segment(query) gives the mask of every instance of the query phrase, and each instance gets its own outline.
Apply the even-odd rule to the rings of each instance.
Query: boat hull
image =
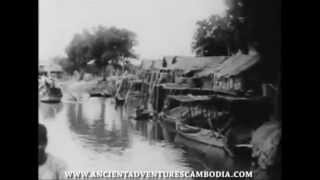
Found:
[[[232,158],[234,156],[233,152],[229,149],[226,143],[225,137],[216,137],[213,135],[211,130],[204,129],[191,126],[180,123],[177,123],[176,127],[177,131],[177,136],[183,137],[185,139],[189,140],[189,142],[193,142],[191,147],[193,146],[198,149],[201,147],[205,149],[207,149],[211,147],[214,148],[218,148],[222,150],[228,155]],[[189,126],[192,131],[185,131]],[[184,126],[184,129],[180,128]]]
[[[61,102],[62,96],[63,98],[62,91],[60,88],[53,87],[55,88],[43,88],[40,92],[40,98],[39,98],[41,102],[48,103],[57,103]]]
[[[60,103],[61,101],[61,97],[43,97],[45,98],[41,98],[40,101],[44,103]]]
[[[223,148],[202,143],[193,139],[191,139],[188,137],[184,136],[180,133],[177,132],[175,138],[174,137],[174,142],[178,144],[188,148],[204,154],[208,154],[212,156],[226,157],[230,158],[230,157],[226,151]]]
[[[90,97],[99,97],[108,98],[113,96],[109,94],[97,93],[92,93],[91,92]]]
[[[186,138],[194,141],[200,143],[221,148],[223,148],[225,145],[222,139],[219,139],[215,137],[206,134],[210,133],[209,132],[209,130],[206,130],[202,129],[198,132],[194,133],[190,133],[182,132],[178,126],[177,133],[180,135]]]

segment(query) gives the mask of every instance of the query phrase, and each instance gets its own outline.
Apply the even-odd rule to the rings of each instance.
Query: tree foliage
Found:
[[[68,59],[73,66],[74,69],[84,72],[87,66],[88,61],[95,60],[95,64],[100,70],[104,71],[108,64],[112,65],[116,68],[120,68],[123,61],[127,58],[134,58],[138,56],[133,52],[133,48],[137,43],[136,34],[126,29],[121,29],[114,27],[106,28],[108,27],[99,26],[90,33],[87,29],[81,33],[75,35],[71,41],[66,49],[66,52]]]
[[[197,22],[197,29],[194,35],[192,46],[193,51],[199,56],[210,56],[229,55],[238,51],[239,50],[246,54],[248,51],[249,47],[253,47],[260,53],[263,64],[261,69],[261,73],[267,81],[272,81],[277,78],[279,71],[281,55],[280,51],[281,47],[281,0],[262,0],[258,1],[254,0],[224,0],[229,8],[224,16],[213,15],[206,19]]]
[[[128,30],[124,29],[118,29],[114,27],[109,28],[101,27],[101,26],[96,30],[94,40],[92,46],[92,58],[97,60],[98,65],[106,66],[108,64],[120,64],[127,58],[135,58],[136,54],[133,52],[133,48],[137,43],[136,39],[136,35],[132,32]]]
[[[208,18],[197,22],[197,28],[196,32],[194,36],[194,40],[192,44],[192,48],[195,53],[200,56],[214,56],[227,55],[231,53],[234,49],[233,34],[234,36],[235,29],[233,25],[229,16],[222,17],[217,15],[213,15]]]
[[[258,1],[252,0],[225,0],[229,6],[228,15],[234,17],[234,22],[237,32],[238,37],[237,41],[240,47],[247,47],[248,45],[253,47],[260,53],[262,62],[259,71],[263,77],[267,81],[273,82],[278,78],[280,72],[281,50],[281,0],[262,0]]]
[[[75,71],[73,70],[76,70],[74,65],[73,62],[72,62],[66,57],[56,56],[58,57],[55,57],[52,59],[53,63],[59,65],[62,69],[62,70],[68,74],[72,75],[71,74]]]
[[[76,34],[66,49],[66,53],[69,61],[71,61],[74,66],[75,69],[82,69],[86,66],[88,61],[92,58],[91,54],[93,41],[93,35],[88,32],[89,31],[85,31],[81,34]]]

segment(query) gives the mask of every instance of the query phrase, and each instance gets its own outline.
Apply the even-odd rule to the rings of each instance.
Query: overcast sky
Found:
[[[191,46],[192,38],[196,28],[195,21],[206,18],[212,14],[222,14],[225,10],[224,0],[39,0],[39,61],[46,61],[55,56],[60,55],[65,55],[65,49],[75,33],[82,32],[83,29],[89,29],[98,25],[111,26],[115,26],[121,28],[126,28],[136,33],[139,43],[135,51],[143,58],[160,58],[166,55],[182,55],[186,56],[193,55],[191,51]]]

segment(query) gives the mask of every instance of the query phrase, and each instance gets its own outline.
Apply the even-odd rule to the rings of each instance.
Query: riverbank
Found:
[[[64,98],[62,99],[67,100],[77,100],[85,98],[90,96],[90,93],[95,92],[105,92],[114,93],[115,89],[115,84],[109,81],[102,81],[98,79],[92,79],[94,80],[86,81],[81,81],[71,80],[59,83],[63,92]]]

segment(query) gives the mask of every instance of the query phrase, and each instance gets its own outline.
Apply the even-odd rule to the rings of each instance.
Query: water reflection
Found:
[[[88,101],[82,104],[68,104],[68,115],[70,123],[70,129],[78,136],[83,145],[87,147],[90,143],[90,148],[96,152],[101,153],[108,151],[112,151],[112,148],[117,148],[117,150],[123,150],[128,147],[129,143],[128,139],[128,135],[126,126],[126,122],[121,119],[118,112],[113,109],[110,102],[110,99],[105,100],[105,99],[93,98]]]
[[[56,105],[47,105],[40,104],[39,112],[45,116],[43,123],[47,126],[49,139],[48,151],[66,161],[72,170],[173,170],[182,170],[229,169],[236,167],[231,159],[225,156],[221,150],[214,150],[211,148],[204,148],[199,152],[185,145],[198,146],[184,139],[179,139],[173,131],[164,124],[154,120],[144,121],[137,121],[129,119],[126,113],[128,109],[124,108],[115,109],[115,105],[112,99],[91,98],[82,103],[64,103],[59,111],[47,110],[53,108],[57,108]]]
[[[40,102],[39,105],[39,115],[40,119],[51,119],[55,118],[55,115],[59,113],[63,108],[63,104],[61,103],[54,103],[52,104],[48,103],[44,103]]]

